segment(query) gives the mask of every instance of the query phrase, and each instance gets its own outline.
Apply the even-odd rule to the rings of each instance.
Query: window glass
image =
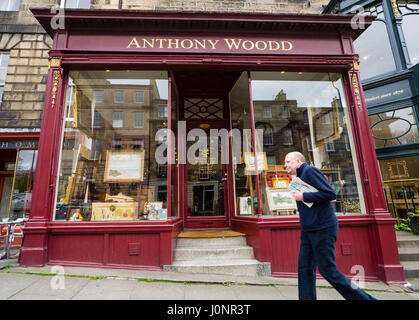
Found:
[[[415,14],[407,15],[403,17],[402,27],[408,50],[408,51],[412,65],[418,64],[419,60],[419,44],[418,37],[419,15],[419,5],[417,5],[416,8],[417,13]]]
[[[366,79],[383,74],[396,70],[395,63],[388,36],[385,23],[380,20],[375,20],[370,27],[363,32],[354,42],[355,53],[359,54],[360,68],[360,73],[361,79]]]
[[[419,168],[417,164],[419,163],[419,156],[412,156],[408,157],[404,157],[379,160],[380,167],[388,208],[394,217],[400,219],[407,219],[407,212],[412,212],[419,207]]]
[[[30,207],[31,207],[32,189],[36,165],[37,154],[37,150],[22,150],[18,152],[18,158],[16,170],[14,176],[12,198],[9,215],[9,219],[14,220],[18,218],[29,217]]]
[[[417,126],[416,119],[413,109],[410,107],[408,108],[400,109],[368,116],[371,126],[371,130],[375,145],[376,148],[399,145],[419,142],[419,134]]]
[[[4,0],[0,1],[0,11],[19,11],[20,1],[21,0]]]
[[[82,8],[86,9],[90,8],[90,0],[61,0],[61,6],[67,8]]]
[[[2,97],[4,89],[6,74],[7,76],[7,70],[9,58],[9,54],[1,53],[0,54],[0,102],[2,101]]]
[[[255,121],[259,128],[263,128],[263,143],[257,145],[261,168],[259,175],[259,179],[262,213],[266,216],[289,215],[298,214],[295,201],[291,198],[287,188],[293,177],[287,173],[283,166],[286,154],[293,151],[299,151],[305,156],[308,164],[318,167],[326,176],[337,194],[337,199],[333,203],[336,214],[354,214],[365,213],[362,192],[349,119],[341,78],[340,74],[291,72],[251,72],[251,84]],[[272,119],[263,118],[263,107],[268,104],[272,107]]]
[[[236,215],[241,216],[249,216],[258,217],[258,204],[255,173],[254,166],[254,160],[251,117],[249,88],[248,83],[248,75],[244,72],[239,78],[231,91],[229,96],[231,116],[232,154],[232,159],[234,175],[235,201]],[[260,109],[260,117],[263,117],[263,113]],[[263,129],[257,128],[258,132]]]
[[[68,90],[62,142],[56,191],[56,209],[54,215],[54,220],[87,221],[122,221],[145,220],[163,220],[167,218],[167,175],[162,174],[163,169],[158,166],[156,159],[156,151],[159,143],[156,139],[156,134],[159,129],[167,128],[167,119],[157,118],[157,107],[168,102],[168,88],[167,71],[133,71],[71,71]],[[143,104],[135,104],[134,93],[140,89],[145,91],[150,98]],[[124,105],[116,104],[113,97],[116,91],[126,92]],[[95,103],[95,90],[103,91],[103,103]]]

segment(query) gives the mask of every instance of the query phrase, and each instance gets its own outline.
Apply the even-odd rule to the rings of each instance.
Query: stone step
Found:
[[[246,246],[246,236],[237,236],[235,237],[228,237],[206,238],[177,238],[177,247],[183,247],[196,248],[203,247],[218,246],[222,247],[241,246]]]
[[[399,253],[400,261],[418,261],[419,263],[419,247],[403,247],[398,249]]]
[[[419,261],[401,261],[402,266],[403,265],[405,277],[408,278],[419,278]]]
[[[240,259],[222,260],[221,259],[208,261],[203,260],[191,261],[176,261],[171,265],[163,266],[163,271],[172,271],[185,273],[204,274],[218,274],[240,276],[271,276],[270,263],[262,263],[254,259]]]
[[[202,260],[235,259],[250,259],[254,258],[253,248],[248,246],[224,246],[220,247],[216,246],[208,246],[204,247],[177,247],[174,253],[175,261],[196,260]]]
[[[402,231],[396,231],[397,244],[399,248],[407,248],[407,247],[411,248],[415,247],[419,248],[419,235],[414,234],[410,232]]]

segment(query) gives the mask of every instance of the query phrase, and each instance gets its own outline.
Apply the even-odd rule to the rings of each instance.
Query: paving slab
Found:
[[[23,290],[29,287],[41,279],[41,276],[29,276],[22,274],[14,274],[0,273],[0,300],[5,300],[11,298]]]
[[[185,287],[185,300],[237,300],[238,298],[235,293],[233,289],[229,286],[218,285],[214,285],[206,284],[208,285],[190,284],[186,284]]]
[[[136,280],[126,280],[106,279],[90,280],[90,279],[86,286],[81,289],[72,299],[75,300],[129,300],[130,297],[136,285]]]
[[[277,300],[282,298],[280,291],[276,287],[272,286],[266,286],[244,285],[232,285],[231,287],[238,299],[243,300]]]
[[[136,285],[131,293],[130,298],[132,300],[185,300],[185,285],[181,283],[155,282],[147,283],[149,282],[139,281]]]
[[[11,300],[69,300],[81,290],[89,283],[89,279],[81,278],[72,278],[64,277],[57,279],[53,277],[47,276],[34,276],[39,278],[37,281],[23,290],[9,298]],[[32,277],[31,275],[26,277]]]

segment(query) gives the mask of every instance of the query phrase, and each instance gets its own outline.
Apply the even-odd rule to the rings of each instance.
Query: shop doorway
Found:
[[[228,211],[229,206],[228,201],[228,168],[229,164],[222,163],[221,156],[222,141],[220,137],[212,137],[210,134],[210,129],[226,129],[227,122],[222,120],[216,121],[207,121],[207,123],[203,123],[199,121],[187,121],[187,134],[192,133],[192,129],[198,135],[196,141],[187,141],[186,148],[189,152],[187,162],[184,168],[184,185],[185,195],[184,199],[185,213],[185,228],[217,228],[228,227]],[[207,145],[203,148],[197,147],[198,141]],[[211,145],[216,147],[211,151]]]
[[[174,76],[179,105],[178,114],[178,120],[186,122],[186,137],[194,129],[196,139],[185,142],[187,153],[195,149],[194,161],[190,161],[185,153],[186,163],[181,165],[182,173],[179,178],[179,188],[181,188],[180,209],[183,214],[185,228],[224,228],[229,227],[229,217],[232,209],[229,196],[233,190],[231,172],[231,161],[222,160],[221,150],[224,142],[221,136],[211,136],[211,129],[230,131],[231,127],[228,95],[242,73],[237,71],[215,70],[174,71]],[[199,150],[197,146],[197,141],[206,142],[206,147]],[[216,149],[210,148],[215,145]]]

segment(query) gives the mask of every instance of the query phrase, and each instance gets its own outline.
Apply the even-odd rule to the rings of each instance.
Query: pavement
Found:
[[[232,300],[236,301],[257,300],[298,300],[297,278],[256,277],[198,274],[161,271],[150,271],[119,269],[49,266],[37,267],[23,267],[19,266],[16,259],[0,260],[0,300],[177,300],[191,301],[196,300]],[[403,285],[388,285],[382,282],[365,282],[363,289],[379,300],[419,300],[419,292],[415,292]],[[318,300],[343,300],[339,293],[331,287],[327,281],[321,279],[316,282]]]

